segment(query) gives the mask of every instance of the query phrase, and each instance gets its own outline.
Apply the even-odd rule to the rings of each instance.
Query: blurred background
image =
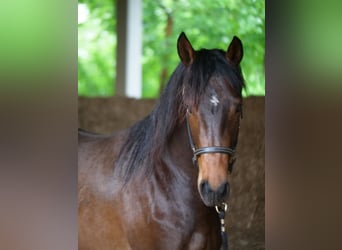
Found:
[[[121,1],[117,0],[78,0],[78,92],[80,96],[106,96],[121,95],[139,98],[157,98],[179,61],[176,48],[176,42],[180,32],[184,31],[193,45],[194,49],[207,48],[218,48],[226,50],[233,36],[237,36],[242,40],[244,47],[244,58],[242,62],[242,69],[248,86],[243,96],[256,95],[265,95],[264,56],[265,44],[265,2],[260,0],[135,0]],[[128,84],[136,90],[123,92],[117,89],[126,88]],[[129,72],[129,76],[123,76]]]
[[[255,242],[262,248],[265,234],[260,223],[252,223],[256,219],[262,222],[266,210],[266,249],[293,250],[340,249],[342,244],[341,237],[341,212],[342,208],[341,189],[341,150],[342,36],[342,2],[337,0],[321,1],[296,0],[292,1],[266,1],[266,65],[267,97],[247,97],[239,143],[241,151],[234,171],[235,177],[247,178],[244,186],[235,185],[235,199],[227,224],[232,248],[259,249],[248,236],[258,235],[246,233],[246,227],[260,233]],[[102,5],[106,2],[111,14],[116,15],[118,1],[88,2],[66,1],[21,0],[0,2],[0,55],[1,113],[0,187],[1,209],[0,218],[0,249],[14,250],[77,249],[77,128],[80,117],[77,113],[84,97],[76,98],[78,78],[82,79],[82,58],[76,55],[86,41],[82,36],[82,29],[86,24],[84,16],[91,16],[100,11]],[[188,5],[181,5],[184,1],[167,2],[169,7],[178,6],[172,14],[179,16],[204,2],[201,12],[197,9],[196,15],[179,20],[175,17],[169,55],[176,57],[175,42],[180,30],[175,30],[175,26],[183,28],[196,49],[200,47],[218,47],[225,49],[229,41],[218,43],[215,39],[237,35],[244,41],[245,55],[242,63],[250,94],[255,81],[248,79],[256,72],[263,72],[263,54],[254,48],[264,33],[257,33],[258,28],[246,29],[248,24],[263,28],[261,24],[250,22],[257,5],[264,5],[264,1],[187,1]],[[109,85],[114,94],[117,75],[116,49],[118,37],[112,36],[112,44],[102,42],[109,31],[88,31],[89,39],[94,32],[101,34],[88,40],[94,51],[100,51],[104,45],[114,47],[107,53],[113,62],[108,71],[102,69],[98,77],[89,77],[88,86],[98,82],[101,75],[112,74]],[[156,1],[150,1],[152,19],[164,18],[154,26],[144,27],[142,39],[152,35],[161,24],[165,29],[166,15],[157,16],[159,6]],[[218,9],[226,13],[224,18],[209,11],[210,3],[216,3]],[[165,39],[154,40],[157,48],[153,53],[159,56]],[[117,32],[119,19],[107,18],[112,24],[110,31]],[[91,25],[99,28],[105,24],[106,14]],[[142,51],[152,46],[151,40],[141,45]],[[204,30],[208,18],[216,25]],[[236,14],[246,6],[242,18],[237,19]],[[101,107],[108,107],[113,98],[101,98],[108,102]],[[149,81],[159,81],[160,76],[156,73]],[[88,95],[105,96],[93,90]],[[221,32],[225,29],[229,30],[216,37],[213,32]],[[265,203],[264,178],[266,176],[266,208]],[[260,62],[254,58],[254,52],[261,56]],[[195,25],[190,25],[197,17],[201,21]],[[146,8],[148,2],[143,0],[141,9]],[[103,128],[109,122],[103,117]],[[125,117],[131,112],[123,112],[121,118]],[[111,106],[126,106],[120,102]],[[247,148],[245,143],[249,143],[254,150]],[[94,70],[84,69],[88,75]],[[100,109],[91,106],[97,114]],[[79,85],[79,95],[84,95]],[[264,21],[264,15],[260,14],[259,18]],[[89,119],[96,121],[88,112]],[[234,23],[230,19],[234,12]],[[85,55],[91,51],[82,50]],[[142,103],[134,103],[135,108]],[[76,26],[77,15],[80,20]],[[266,130],[266,142],[263,136]],[[200,34],[194,33],[199,28]]]

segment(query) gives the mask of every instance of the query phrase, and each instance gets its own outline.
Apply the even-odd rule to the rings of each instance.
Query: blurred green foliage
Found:
[[[265,2],[260,0],[155,0],[142,0],[143,8],[143,56],[142,60],[143,74],[143,97],[155,98],[159,96],[160,91],[166,83],[179,61],[176,48],[176,41],[181,31],[185,32],[195,49],[206,48],[218,48],[226,50],[234,34],[242,40],[244,47],[244,58],[242,62],[242,67],[246,82],[247,88],[244,95],[265,95],[264,58],[264,52],[265,34],[264,30],[265,18]],[[109,96],[114,94],[115,79],[116,37],[116,16],[115,9],[116,1],[108,0],[81,0],[79,4],[79,47],[78,51],[79,63],[79,95],[92,96]]]

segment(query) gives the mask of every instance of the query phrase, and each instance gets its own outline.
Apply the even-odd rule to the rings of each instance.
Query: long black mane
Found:
[[[131,127],[126,141],[123,146],[116,162],[116,171],[120,171],[124,177],[124,182],[127,183],[133,174],[138,168],[148,174],[155,165],[159,163],[166,145],[177,125],[183,122],[185,117],[186,109],[197,105],[200,98],[208,86],[209,80],[212,76],[218,76],[226,78],[239,97],[245,85],[240,67],[229,63],[225,56],[225,52],[217,49],[209,50],[203,49],[196,52],[196,56],[192,65],[187,67],[180,63],[172,75],[157,104],[151,113],[146,117]]]

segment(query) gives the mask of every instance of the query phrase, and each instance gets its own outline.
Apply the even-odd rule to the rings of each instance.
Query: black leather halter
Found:
[[[214,153],[221,153],[230,155],[232,157],[229,163],[229,170],[232,171],[232,166],[235,161],[235,156],[234,158],[235,153],[235,149],[229,148],[230,147],[216,146],[212,146],[197,148],[196,150],[196,147],[193,141],[191,133],[190,125],[188,120],[188,116],[186,113],[186,122],[187,130],[189,141],[189,143],[193,152],[193,156],[192,160],[194,165],[197,166],[197,159],[201,154]]]

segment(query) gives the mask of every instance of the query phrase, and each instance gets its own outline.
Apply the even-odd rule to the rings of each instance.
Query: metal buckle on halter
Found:
[[[228,209],[228,207],[227,203],[224,202],[219,205],[216,205],[215,208],[219,216],[220,222],[221,239],[222,241],[221,249],[226,250],[228,250],[228,236],[226,232],[225,223],[225,214]]]
[[[218,214],[220,214],[222,212],[226,212],[228,209],[228,204],[224,202],[220,205],[216,205],[215,208]]]

